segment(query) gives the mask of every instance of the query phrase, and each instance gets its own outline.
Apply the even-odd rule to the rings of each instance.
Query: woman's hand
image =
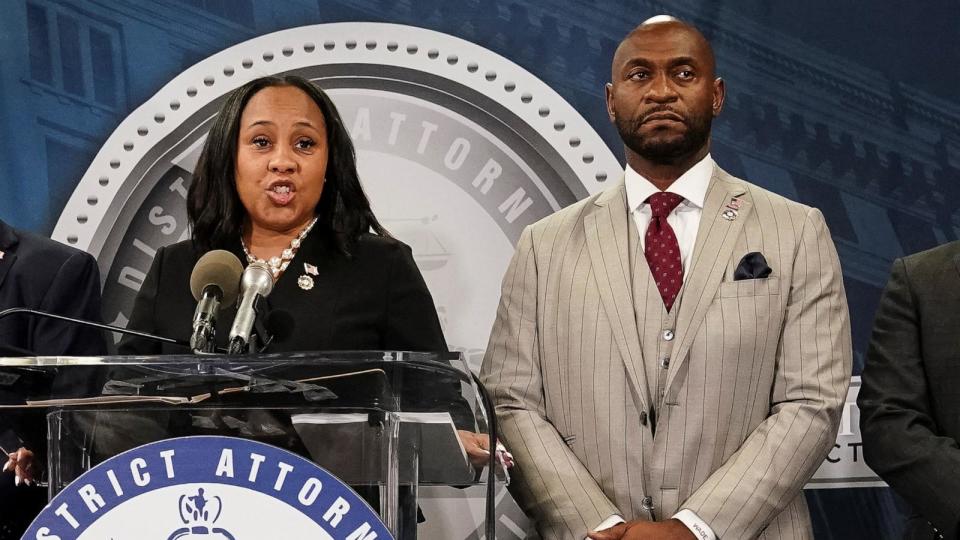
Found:
[[[470,460],[473,466],[479,469],[487,465],[489,457],[489,437],[485,434],[476,433],[464,430],[458,430],[457,432]],[[511,468],[514,464],[513,456],[506,449],[503,445],[498,442],[497,447],[497,457],[502,466],[506,469]]]
[[[15,483],[18,487],[22,483],[29,485],[35,484],[35,457],[33,452],[23,447],[16,451],[8,454],[8,460],[2,470],[5,471],[13,471],[15,475]]]

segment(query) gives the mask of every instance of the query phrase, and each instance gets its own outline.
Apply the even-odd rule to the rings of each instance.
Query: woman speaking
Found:
[[[192,239],[159,249],[136,300],[128,327],[168,337],[189,341],[196,302],[189,286],[190,274],[200,256],[213,249],[229,250],[246,262],[262,261],[269,265],[275,283],[269,298],[269,307],[287,312],[293,319],[293,333],[270,347],[270,352],[321,350],[385,350],[446,351],[446,345],[430,294],[407,246],[391,237],[375,217],[358,178],[352,142],[330,98],[305,78],[287,76],[259,78],[229,94],[209,133],[188,193],[187,208],[192,231]],[[135,339],[121,341],[120,354],[148,355],[191,352],[184,348]],[[224,342],[234,315],[227,309],[221,315],[216,335]]]

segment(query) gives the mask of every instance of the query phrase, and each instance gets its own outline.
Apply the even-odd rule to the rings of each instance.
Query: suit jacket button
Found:
[[[648,422],[647,415],[646,411],[641,411],[639,415],[639,419],[642,426],[647,426]]]
[[[653,501],[651,496],[647,496],[642,499],[642,507],[646,510],[651,512],[654,508]]]

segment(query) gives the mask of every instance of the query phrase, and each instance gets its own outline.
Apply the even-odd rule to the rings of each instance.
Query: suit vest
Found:
[[[648,402],[652,410],[647,411],[655,431],[658,413],[661,408],[674,344],[677,317],[682,301],[685,284],[681,289],[671,311],[667,312],[658,288],[646,260],[641,240],[641,234],[632,215],[628,213],[629,236],[628,241],[634,311],[644,363]],[[684,268],[685,277],[689,269]]]

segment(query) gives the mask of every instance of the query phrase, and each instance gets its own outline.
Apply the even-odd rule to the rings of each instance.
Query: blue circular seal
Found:
[[[107,538],[149,540],[240,540],[246,538],[313,538],[327,540],[382,540],[393,538],[371,507],[349,487],[323,468],[288,451],[255,441],[226,437],[201,436],[172,439],[148,444],[113,457],[82,475],[53,499],[27,530],[24,540],[82,540]]]

